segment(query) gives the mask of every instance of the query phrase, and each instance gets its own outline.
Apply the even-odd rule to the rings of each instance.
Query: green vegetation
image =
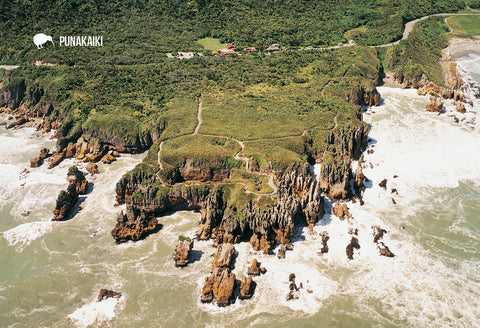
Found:
[[[333,45],[347,40],[346,36],[355,39],[358,44],[380,44],[396,40],[401,37],[404,22],[429,14],[458,11],[466,7],[464,0],[324,0],[320,1],[302,0],[281,1],[277,0],[200,0],[184,1],[172,0],[158,1],[136,0],[63,1],[57,0],[13,0],[0,2],[0,61],[30,63],[37,60],[68,65],[116,64],[120,65],[154,63],[166,53],[180,51],[203,51],[203,46],[196,41],[209,37],[236,44],[241,48],[252,46],[263,49],[274,43],[280,43],[282,47],[293,47]],[[104,37],[104,46],[95,48],[46,46],[40,52],[31,41],[36,32],[51,35],[58,41],[59,36],[78,35],[100,35]],[[478,7],[478,0],[469,0],[471,7]]]
[[[204,49],[213,51],[227,47],[226,46],[226,44],[222,44],[219,39],[216,38],[206,37],[196,41],[204,48]]]
[[[454,31],[450,34],[453,36],[463,37],[467,37],[480,36],[480,16],[460,16],[458,17],[452,17],[448,18],[448,23],[451,28]]]
[[[181,235],[179,236],[178,237],[179,241],[183,241],[181,242],[186,241],[191,242],[191,239],[188,237]]]
[[[269,180],[268,176],[264,176],[256,174],[252,174],[245,171],[245,169],[234,169],[230,178],[228,181],[234,183],[238,183],[245,184],[247,190],[259,194],[268,194],[274,191],[272,189],[268,184],[268,180]]]
[[[445,47],[449,43],[444,33],[449,31],[448,27],[445,25],[443,17],[434,17],[417,24],[407,40],[402,41],[399,45],[391,47],[383,51],[384,66],[386,70],[394,71],[396,75],[400,80],[407,79],[415,81],[419,81],[423,75],[440,86],[445,86],[442,76],[441,67],[438,61],[441,56],[441,49]]]

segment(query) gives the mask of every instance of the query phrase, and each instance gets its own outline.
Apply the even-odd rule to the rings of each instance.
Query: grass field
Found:
[[[467,37],[480,36],[480,16],[464,16],[460,17],[451,17],[448,19],[448,23],[453,30],[454,31],[450,34],[454,36]]]
[[[216,38],[206,37],[207,38],[200,39],[196,42],[198,43],[204,47],[207,50],[215,51],[215,50],[224,48],[227,46],[224,44],[220,43],[220,40]]]

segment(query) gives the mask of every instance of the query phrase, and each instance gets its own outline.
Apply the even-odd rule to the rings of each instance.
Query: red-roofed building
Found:
[[[226,44],[226,48],[229,49],[235,49],[236,46],[232,44]]]

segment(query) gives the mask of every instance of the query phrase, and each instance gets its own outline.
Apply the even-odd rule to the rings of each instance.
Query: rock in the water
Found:
[[[95,175],[93,174],[98,174],[98,165],[95,163],[94,163],[91,162],[86,165],[86,169],[90,174]]]
[[[320,234],[322,238],[322,244],[321,251],[320,249],[321,254],[328,253],[329,248],[328,247],[327,243],[329,239],[329,235],[327,231],[324,231]]]
[[[346,248],[346,252],[348,259],[352,260],[353,259],[354,249],[360,249],[360,246],[358,242],[358,239],[354,237],[352,237],[350,242],[347,246]]]
[[[79,169],[75,166],[71,166],[68,171],[67,178],[69,184],[74,184],[76,189],[77,194],[86,194],[87,192],[88,187],[88,183],[85,178],[84,173],[78,170]]]
[[[233,302],[234,298],[235,274],[231,273],[229,268],[215,267],[211,276],[207,277],[205,284],[202,291],[201,301],[205,303],[211,302],[215,298],[218,306],[223,307],[229,305]]]
[[[380,255],[383,256],[389,257],[393,257],[395,256],[383,242],[379,242],[378,244],[377,242],[377,246],[380,252]]]
[[[333,208],[333,214],[342,220],[344,219],[344,216],[348,216],[348,208],[346,204],[347,203],[342,204],[338,203],[336,203]]]
[[[49,160],[49,164],[48,168],[51,169],[59,164],[65,157],[65,153],[61,152],[59,153],[55,153],[51,156]]]
[[[365,177],[363,173],[362,166],[364,158],[362,154],[357,164],[357,167],[355,171],[355,179],[354,184],[355,190],[357,193],[361,192],[364,187],[363,182],[365,181]]]
[[[97,302],[110,298],[120,298],[122,295],[122,293],[113,291],[114,290],[101,289],[97,298]]]
[[[151,216],[143,215],[135,218],[129,217],[122,212],[121,212],[117,219],[117,223],[115,227],[111,232],[111,233],[117,244],[126,242],[130,240],[137,241],[143,239],[149,235],[160,230],[161,226],[156,218]]]
[[[243,300],[245,299],[249,299],[253,296],[256,285],[256,284],[251,277],[246,277],[245,275],[242,279],[240,286],[239,298]]]
[[[109,153],[107,154],[101,158],[101,161],[106,164],[109,164],[116,160],[116,158],[111,154]]]
[[[441,113],[443,109],[443,105],[442,101],[438,98],[434,97],[431,97],[430,100],[430,104],[427,105],[426,109],[427,111]]]
[[[277,257],[277,258],[282,259],[286,258],[285,257],[285,253],[286,249],[285,249],[284,245],[281,245],[278,250]]]
[[[262,273],[263,274],[266,272],[266,269],[262,267],[260,267],[261,263],[258,262],[257,259],[254,258],[251,265],[248,269],[247,274],[250,276],[258,276]],[[263,268],[264,272],[262,272],[262,270]]]
[[[380,187],[386,190],[387,184],[387,179],[383,179],[379,184]]]
[[[233,260],[234,248],[233,244],[229,243],[225,244],[222,244],[217,247],[217,250],[214,257],[213,264],[213,268],[219,267],[222,268],[229,268]]]
[[[381,239],[382,239],[384,235],[387,231],[378,226],[373,226],[372,229],[373,229],[373,233],[374,239],[373,238],[374,243],[376,243]]]
[[[78,199],[78,195],[75,184],[69,184],[66,191],[65,190],[61,190],[57,198],[55,210],[54,208],[53,212],[54,216],[53,221],[62,221],[67,219],[70,212],[76,203]]]
[[[465,113],[466,111],[464,103],[460,102],[457,102],[456,107],[457,112],[461,113]]]
[[[174,258],[176,267],[185,267],[188,263],[188,258],[193,247],[193,243],[194,242],[189,239],[185,239],[183,240],[179,240],[175,249],[176,254]]]
[[[36,157],[30,160],[30,163],[31,167],[37,167],[41,166],[44,162],[44,161],[49,155],[49,150],[46,148],[42,148],[40,152],[39,156]]]

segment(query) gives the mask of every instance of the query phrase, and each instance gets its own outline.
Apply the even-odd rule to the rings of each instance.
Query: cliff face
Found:
[[[228,243],[234,243],[244,238],[249,239],[255,249],[260,249],[267,253],[271,251],[272,247],[276,244],[290,243],[292,238],[295,217],[299,216],[304,218],[307,224],[312,225],[324,215],[324,200],[321,194],[322,190],[319,183],[310,175],[308,164],[302,167],[294,166],[280,175],[277,182],[279,187],[278,194],[272,206],[263,207],[254,202],[250,201],[240,208],[230,202],[224,184],[219,186],[178,184],[165,191],[155,187],[150,187],[142,193],[142,197],[132,197],[128,200],[127,217],[132,217],[131,221],[137,220],[141,212],[145,218],[151,218],[173,208],[180,206],[193,210],[201,210],[201,224],[199,232],[199,239],[215,238],[217,244]],[[139,180],[134,174],[127,179],[116,185],[124,198],[127,190],[138,189],[134,182]],[[118,223],[116,229],[120,228]]]

